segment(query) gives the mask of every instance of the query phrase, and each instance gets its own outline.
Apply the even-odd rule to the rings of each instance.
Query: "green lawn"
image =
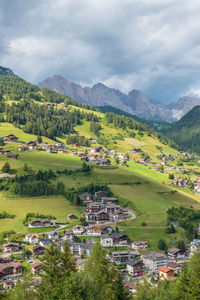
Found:
[[[80,217],[80,210],[71,205],[64,197],[60,196],[56,196],[28,197],[18,197],[6,196],[3,192],[0,195],[0,211],[4,210],[9,213],[16,215],[15,219],[0,219],[0,232],[3,231],[12,229],[18,232],[27,232],[28,228],[23,226],[22,222],[26,214],[30,212],[45,214],[51,214],[56,217],[58,221],[62,221],[69,222],[68,218],[68,214],[74,214],[78,217]]]

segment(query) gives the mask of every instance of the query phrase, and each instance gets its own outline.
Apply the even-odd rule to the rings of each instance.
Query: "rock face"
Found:
[[[0,66],[0,75],[16,76],[15,75],[14,73],[11,69]]]
[[[168,105],[151,101],[140,91],[134,89],[128,93],[128,95],[125,94],[116,89],[109,88],[103,84],[99,83],[96,84],[92,87],[83,87],[76,83],[71,83],[67,80],[61,76],[57,75],[47,79],[40,83],[39,84],[40,87],[45,87],[66,95],[79,102],[87,104],[94,106],[112,106],[124,111],[135,115],[148,120],[162,121],[169,122],[178,120],[196,105],[200,105],[200,98],[192,97],[184,97],[180,98],[177,102],[172,103]]]

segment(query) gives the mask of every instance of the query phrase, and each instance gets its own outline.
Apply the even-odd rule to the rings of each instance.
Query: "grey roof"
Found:
[[[148,259],[156,260],[157,259],[165,258],[167,259],[166,255],[160,252],[151,251],[149,252],[145,255],[144,254],[143,258]]]

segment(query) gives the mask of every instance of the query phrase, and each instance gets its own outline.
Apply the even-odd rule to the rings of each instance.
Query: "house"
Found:
[[[116,264],[127,263],[130,258],[130,254],[129,251],[125,250],[123,251],[112,251],[109,256],[110,260],[114,263]]]
[[[24,152],[28,152],[29,151],[29,147],[25,146],[20,146],[18,149],[18,151]]]
[[[92,201],[92,195],[86,192],[87,193],[80,194],[79,197],[81,200],[81,201],[85,202],[89,202]]]
[[[167,255],[168,253],[168,257],[171,258],[175,259],[178,258],[184,258],[185,256],[184,250],[183,252],[181,249],[179,249],[174,247],[170,249],[169,248]]]
[[[60,237],[58,232],[56,231],[51,231],[47,233],[49,239],[52,240],[59,240]]]
[[[111,214],[115,214],[120,212],[120,205],[111,204],[107,204],[109,205],[106,205],[104,209],[106,213],[110,215]]]
[[[4,250],[6,252],[17,252],[19,249],[19,243],[8,242],[8,243],[3,244]]]
[[[144,269],[144,263],[142,261],[138,261],[134,259],[129,259],[126,266],[127,272],[131,275],[135,277],[143,275]]]
[[[102,210],[104,206],[103,207],[102,203],[94,202],[89,203],[91,202],[87,203],[87,212],[90,213],[96,213]]]
[[[11,134],[4,137],[4,139],[8,141],[17,141],[18,139],[15,135]]]
[[[132,147],[131,152],[136,153],[142,153],[143,151],[139,148],[133,148]]]
[[[106,166],[111,166],[111,164],[110,160],[105,158],[103,158],[99,159],[99,162],[97,162],[98,167],[99,166],[103,166],[101,167]]]
[[[31,272],[35,275],[36,274],[40,274],[42,271],[42,263],[38,261],[31,264]]]
[[[96,222],[102,222],[109,221],[110,217],[109,219],[109,214],[104,211],[100,211],[95,214],[95,218]]]
[[[102,234],[107,234],[112,232],[113,230],[113,228],[111,226],[107,225],[102,225],[98,228],[100,228]]]
[[[148,242],[146,241],[136,241],[132,243],[132,249],[133,249],[137,251],[142,250],[144,250],[148,248]]]
[[[72,230],[75,236],[76,235],[82,235],[85,231],[85,227],[80,225],[77,225],[73,227]]]
[[[101,236],[101,232],[100,228],[95,227],[91,227],[87,229],[87,235],[90,236],[97,237]]]
[[[194,255],[192,254],[200,249],[200,239],[194,239],[194,240],[190,242],[189,247],[189,249],[190,255]]]
[[[129,240],[127,236],[123,234],[120,234],[116,232],[113,233],[109,234],[110,235],[105,235],[101,236],[101,245],[104,247],[123,246],[129,245],[128,244]]]
[[[9,290],[13,288],[14,286],[14,282],[13,281],[9,279],[5,279],[5,281],[4,279],[2,283],[3,287],[4,290]]]
[[[200,176],[197,181],[194,181],[194,191],[193,189],[194,192],[199,194],[200,192]]]
[[[29,242],[30,244],[34,243],[38,243],[39,241],[39,235],[36,233],[32,233],[34,234],[28,234],[26,235],[24,240],[25,242]]]
[[[168,280],[173,278],[174,276],[174,270],[170,268],[169,268],[166,266],[162,266],[158,268],[159,274],[159,278],[164,280],[164,279]]]
[[[72,230],[68,230],[67,232],[66,230],[64,237],[63,235],[63,240],[68,240],[72,241],[74,236],[74,234]]]
[[[0,257],[0,264],[7,264],[11,262],[12,262],[12,258],[10,257]]]
[[[87,243],[77,243],[69,242],[68,240],[68,242],[70,249],[71,253],[75,255],[85,255],[90,256],[92,251],[93,241],[91,241]],[[61,246],[61,251],[65,250],[64,249],[64,243],[62,243]]]
[[[181,272],[182,268],[182,265],[175,262],[168,262],[167,267],[173,270],[174,271],[174,275],[177,275],[177,273]]]
[[[167,266],[168,261],[167,256],[162,253],[153,251],[151,251],[146,254],[147,255],[142,256],[142,259],[144,264],[146,268],[153,271],[158,269],[159,267],[163,266]]]
[[[116,205],[118,201],[117,198],[109,197],[102,197],[101,200],[102,204],[115,204]]]
[[[129,282],[125,282],[125,287],[128,287],[126,288],[130,291],[128,292],[135,293],[136,293],[137,287],[136,283],[132,281],[127,281]]]
[[[13,159],[17,160],[19,155],[18,154],[6,153],[7,158],[12,159]]]
[[[48,238],[45,238],[41,239],[39,244],[44,247],[47,247],[54,243],[52,241],[52,240]]]
[[[34,220],[30,222],[28,226],[30,228],[36,228],[45,227],[56,226],[49,220]]]
[[[76,216],[73,214],[69,214],[68,217],[69,220],[73,220],[78,219],[77,216]]]
[[[95,197],[99,199],[100,200],[104,197],[108,197],[108,194],[106,192],[102,191],[97,191],[99,192],[95,192]]]
[[[110,218],[110,220],[116,222],[125,221],[126,219],[126,215],[122,212],[118,212],[113,214],[112,215]]]
[[[1,280],[6,279],[12,279],[18,276],[22,275],[22,269],[23,271],[22,264],[19,262],[10,262],[12,263],[4,264],[0,264],[0,278]]]
[[[188,181],[186,179],[178,178],[179,179],[175,179],[172,184],[175,186],[183,188],[190,186],[189,185]]]
[[[34,255],[37,256],[35,255],[41,256],[39,255],[44,255],[45,251],[45,248],[43,246],[39,245],[38,245],[34,247],[33,248],[32,250]]]

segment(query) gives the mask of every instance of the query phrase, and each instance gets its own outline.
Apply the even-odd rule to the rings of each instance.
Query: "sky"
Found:
[[[141,90],[150,99],[166,103],[177,100],[180,96],[187,95],[200,96],[200,0],[76,0],[0,0],[0,65],[11,68],[15,73],[29,82],[36,83],[54,75],[61,75],[70,81],[81,83],[85,85],[91,85],[100,81],[110,87],[119,89],[126,93],[133,89]]]

